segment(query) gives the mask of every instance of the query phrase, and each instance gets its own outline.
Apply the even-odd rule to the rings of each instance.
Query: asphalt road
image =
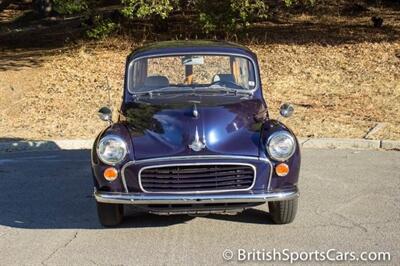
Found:
[[[175,216],[158,216],[139,213],[131,209],[123,225],[115,229],[104,229],[98,224],[92,190],[92,183],[89,166],[89,151],[61,151],[0,154],[0,265],[93,265],[135,265],[139,264],[154,265],[229,265],[238,260],[238,249],[266,253],[272,250],[294,252],[336,250],[340,252],[376,252],[380,251],[391,252],[391,262],[374,263],[400,265],[400,224],[400,152],[328,150],[304,150],[300,185],[301,193],[299,209],[295,222],[289,225],[272,225],[265,205],[249,210],[237,215],[210,215],[205,217]],[[226,248],[234,252],[232,262],[224,261],[222,254]],[[254,259],[244,264],[254,264]]]

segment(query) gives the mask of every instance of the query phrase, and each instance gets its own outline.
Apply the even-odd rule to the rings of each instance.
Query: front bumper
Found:
[[[95,191],[94,195],[97,202],[105,203],[118,204],[148,205],[153,204],[196,204],[219,203],[261,203],[263,202],[289,200],[299,197],[299,192],[296,186],[293,189],[280,191],[256,193],[254,192],[227,193],[209,194],[165,194],[143,193],[125,193],[111,192]]]

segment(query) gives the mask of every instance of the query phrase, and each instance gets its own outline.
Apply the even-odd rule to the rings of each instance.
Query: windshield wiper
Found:
[[[251,96],[253,95],[253,92],[245,89],[238,89],[220,86],[212,86],[204,88],[202,87],[194,89],[197,91],[208,92],[217,92],[232,93],[235,95],[243,95],[243,94]]]
[[[173,94],[180,93],[191,93],[195,94],[201,92],[221,93],[239,95],[245,95],[252,96],[254,92],[243,89],[238,89],[221,86],[199,87],[189,87],[171,86],[167,86],[169,87],[164,87],[151,90],[134,92],[136,93],[132,94],[137,97],[146,96],[152,98],[154,94],[169,93]]]
[[[148,96],[152,97],[154,94],[161,93],[179,93],[183,92],[185,93],[195,91],[191,88],[185,87],[180,87],[176,86],[172,87],[173,86],[167,86],[169,87],[164,87],[151,90],[143,91],[138,91],[133,93],[135,97],[136,96]]]

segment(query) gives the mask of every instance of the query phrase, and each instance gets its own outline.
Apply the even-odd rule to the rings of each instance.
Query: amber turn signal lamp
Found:
[[[114,181],[118,176],[118,172],[115,168],[111,167],[107,168],[104,172],[104,178],[109,181]]]
[[[275,168],[276,174],[279,176],[286,176],[289,172],[289,167],[288,165],[284,163],[282,163],[278,164]]]

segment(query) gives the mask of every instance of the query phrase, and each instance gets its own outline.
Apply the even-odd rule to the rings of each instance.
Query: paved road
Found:
[[[228,248],[235,252],[241,248],[251,252],[254,248],[264,252],[288,249],[292,251],[326,251],[333,248],[339,251],[386,251],[391,253],[391,264],[400,265],[400,224],[400,152],[328,150],[304,150],[300,188],[302,194],[297,218],[293,224],[281,226],[272,225],[264,206],[236,215],[212,215],[204,217],[146,215],[130,210],[130,215],[120,229],[102,229],[97,222],[90,175],[88,151],[65,151],[0,154],[0,265],[30,265],[64,265],[135,265],[139,263],[156,265],[199,264],[204,265],[229,264],[222,259],[222,252]]]

